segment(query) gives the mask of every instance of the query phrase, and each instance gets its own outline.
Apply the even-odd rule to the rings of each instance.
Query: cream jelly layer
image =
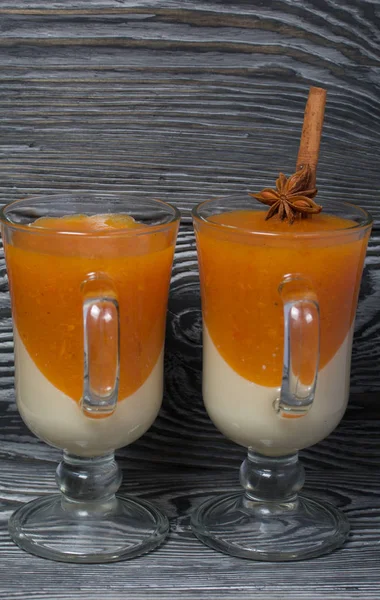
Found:
[[[228,365],[215,346],[205,324],[203,330],[203,397],[206,409],[215,426],[228,438],[241,445],[268,456],[283,456],[313,445],[328,436],[339,423],[346,409],[349,394],[350,372],[353,326],[333,358],[319,371],[314,402],[308,413],[300,418],[286,418],[276,413],[273,404],[279,395],[279,388],[258,385],[242,377]]]
[[[153,423],[161,406],[163,390],[163,349],[151,373],[142,386],[128,397],[119,402],[113,414],[108,417],[97,419],[86,417],[76,402],[55,387],[38,369],[21,340],[15,325],[14,327],[15,365],[15,384],[18,409],[24,421],[33,433],[46,442],[78,456],[93,457],[103,455],[123,446],[130,444],[142,436]]]

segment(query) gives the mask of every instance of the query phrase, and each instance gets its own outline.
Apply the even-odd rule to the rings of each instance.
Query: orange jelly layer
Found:
[[[210,223],[196,223],[199,262],[201,274],[202,302],[204,321],[213,342],[224,359],[242,377],[261,385],[271,387],[280,386],[282,377],[284,333],[283,304],[278,288],[286,275],[293,274],[308,280],[319,301],[320,309],[320,370],[330,361],[345,339],[353,322],[369,230],[335,232],[355,226],[353,221],[322,213],[307,219],[298,219],[291,225],[276,218],[265,221],[265,211],[232,211],[213,216],[208,219]],[[246,232],[266,232],[276,234],[272,236],[250,235]],[[211,222],[230,227],[212,227]],[[301,234],[315,232],[319,235],[306,236]],[[307,366],[304,379],[309,379]]]
[[[177,225],[169,225],[166,229],[148,233],[150,226],[137,223],[127,215],[99,215],[93,216],[76,215],[67,217],[39,219],[25,231],[16,230],[5,244],[5,249],[15,323],[19,334],[30,356],[38,368],[53,385],[77,402],[83,394],[84,347],[83,340],[83,283],[90,274],[101,273],[111,280],[120,307],[120,373],[119,400],[126,398],[138,389],[150,375],[163,347],[167,298]],[[105,343],[103,347],[103,369],[114,364],[114,348]],[[66,235],[61,231],[78,233]],[[113,352],[113,356],[106,356],[107,352]]]

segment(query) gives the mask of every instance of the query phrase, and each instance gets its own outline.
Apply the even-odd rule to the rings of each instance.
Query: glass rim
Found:
[[[131,237],[154,234],[170,228],[175,223],[180,221],[181,215],[180,211],[173,205],[157,198],[148,198],[144,197],[144,200],[149,202],[153,205],[160,206],[172,212],[170,219],[164,223],[160,223],[142,228],[112,228],[112,230],[86,231],[72,231],[58,230],[42,227],[31,227],[27,224],[14,222],[7,217],[6,211],[27,201],[31,203],[45,200],[49,200],[53,201],[62,198],[84,197],[88,199],[99,197],[104,198],[116,198],[120,199],[124,196],[129,196],[129,192],[83,192],[79,190],[75,191],[71,191],[52,194],[34,194],[13,200],[3,205],[0,209],[0,224],[8,228],[19,231],[23,231],[30,234],[37,235],[75,236],[84,238],[113,237]],[[108,214],[100,212],[97,214]]]
[[[232,194],[214,197],[201,202],[192,209],[191,213],[194,220],[203,223],[216,230],[242,234],[249,236],[260,236],[274,238],[284,237],[286,239],[294,238],[294,234],[291,230],[287,231],[272,231],[248,230],[242,229],[237,226],[214,222],[201,215],[200,212],[204,207],[214,202],[226,201],[234,199],[252,199],[248,192],[246,196],[241,194]],[[307,232],[297,232],[297,237],[312,238],[330,237],[337,234],[342,235],[348,234],[358,230],[364,230],[372,225],[374,219],[367,210],[355,204],[345,201],[326,198],[327,202],[338,207],[346,207],[352,209],[361,213],[363,221],[349,227],[344,227],[326,230]],[[265,212],[260,209],[260,204],[257,204],[258,212]],[[324,214],[328,214],[327,206]],[[237,208],[236,210],[245,210]]]

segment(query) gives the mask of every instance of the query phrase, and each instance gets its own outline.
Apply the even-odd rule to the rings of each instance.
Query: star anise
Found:
[[[312,173],[309,165],[306,164],[288,178],[281,172],[276,182],[276,189],[266,188],[257,194],[249,194],[270,207],[265,219],[268,220],[277,213],[281,221],[287,219],[291,225],[294,222],[297,212],[303,217],[321,212],[322,207],[315,203],[313,199],[317,193],[317,189],[311,185],[311,181]]]

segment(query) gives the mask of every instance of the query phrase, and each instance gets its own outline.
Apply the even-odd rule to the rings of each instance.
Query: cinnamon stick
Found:
[[[326,90],[318,87],[311,87],[305,109],[304,120],[296,166],[297,170],[304,165],[308,164],[311,170],[311,179],[310,181],[311,187],[315,187],[316,181],[316,174],[323,123],[326,99]]]

